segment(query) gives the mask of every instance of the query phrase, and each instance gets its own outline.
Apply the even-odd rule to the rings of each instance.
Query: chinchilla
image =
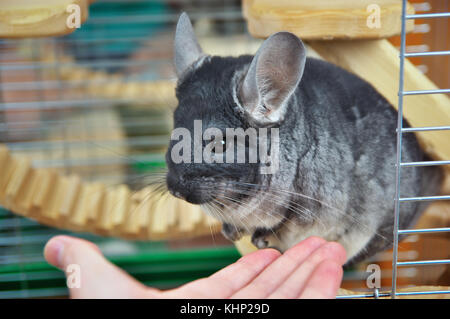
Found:
[[[258,248],[273,247],[283,251],[309,236],[316,236],[341,243],[347,251],[347,265],[358,262],[392,245],[396,179],[396,139],[397,113],[387,100],[368,83],[359,77],[325,61],[307,57],[305,47],[300,39],[288,32],[279,32],[266,39],[254,56],[225,57],[211,56],[203,53],[197,41],[188,17],[184,12],[177,23],[174,48],[174,61],[178,79],[176,94],[179,103],[174,113],[174,129],[166,157],[168,169],[166,179],[167,187],[173,195],[202,207],[223,222],[222,232],[229,240],[236,241],[243,235],[251,235],[252,241]],[[238,140],[226,132],[230,128],[266,130],[266,142],[271,155],[277,154],[277,169],[270,173],[263,173],[261,167],[271,165],[257,151],[257,162],[236,161]],[[442,175],[437,167],[404,167],[401,172],[401,197],[435,195],[439,190]],[[407,201],[400,204],[399,229],[411,228],[427,204],[423,202]],[[403,134],[402,162],[414,162],[426,160],[413,133]],[[209,161],[195,159],[195,153],[199,148],[201,153],[208,146],[213,155]],[[245,135],[244,152],[248,157],[255,146],[250,144],[250,137]],[[222,160],[229,152],[235,161]],[[179,148],[182,138],[189,148]],[[195,146],[196,136],[204,139]]]

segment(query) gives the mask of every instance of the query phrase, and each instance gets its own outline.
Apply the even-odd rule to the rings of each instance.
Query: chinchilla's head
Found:
[[[174,113],[174,128],[166,158],[168,168],[167,179],[168,190],[174,195],[195,204],[213,204],[217,207],[231,206],[243,208],[243,202],[249,203],[261,186],[270,184],[271,179],[278,174],[279,164],[279,139],[283,138],[279,133],[278,128],[283,125],[290,100],[302,76],[306,57],[304,45],[296,36],[286,32],[281,32],[273,35],[263,43],[255,56],[225,57],[210,56],[203,53],[197,41],[188,17],[184,12],[178,21],[175,38],[174,55],[175,68],[178,79],[176,93],[179,104]]]

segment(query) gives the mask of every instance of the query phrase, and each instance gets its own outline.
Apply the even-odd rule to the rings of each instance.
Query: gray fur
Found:
[[[243,234],[250,234],[254,243],[259,247],[272,246],[283,251],[306,237],[313,235],[339,242],[347,249],[348,264],[358,262],[392,245],[395,185],[396,131],[397,114],[391,105],[368,83],[355,75],[327,62],[311,58],[298,59],[293,71],[286,75],[286,87],[282,86],[283,81],[268,82],[282,85],[276,89],[283,94],[269,107],[283,109],[282,116],[265,121],[255,116],[254,109],[261,107],[261,91],[256,80],[245,88],[250,94],[241,94],[247,79],[255,79],[256,73],[265,74],[273,68],[268,59],[262,64],[257,62],[261,54],[255,57],[245,56],[235,58],[210,57],[194,67],[189,68],[179,80],[177,88],[178,106],[174,115],[174,126],[191,129],[194,119],[201,119],[204,127],[244,127],[274,126],[280,129],[280,169],[272,175],[260,175],[257,165],[241,164],[174,164],[167,155],[168,172],[167,177],[168,188],[173,194],[193,203],[206,205],[224,194],[237,200],[222,207],[222,214],[210,213],[224,221],[224,235],[235,241]],[[435,195],[439,189],[441,175],[438,167],[411,167],[402,169],[401,196]],[[402,162],[421,161],[426,159],[413,134],[404,134]],[[415,202],[401,203],[400,229],[410,228],[426,206]],[[252,183],[261,186],[250,196],[245,196],[235,183]],[[303,45],[297,44],[292,35],[282,34],[286,45],[301,54]],[[277,64],[293,60],[289,49],[276,52]],[[273,38],[262,47],[272,47]],[[291,83],[297,83],[292,91]],[[170,143],[168,154],[174,143]]]

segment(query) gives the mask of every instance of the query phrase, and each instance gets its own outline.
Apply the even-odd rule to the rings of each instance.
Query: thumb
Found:
[[[104,258],[97,246],[87,241],[67,236],[55,236],[46,245],[44,249],[44,255],[47,261],[54,266],[59,268],[65,272],[70,293],[71,298],[135,298],[150,297],[150,290],[130,276],[122,270],[111,263]]]

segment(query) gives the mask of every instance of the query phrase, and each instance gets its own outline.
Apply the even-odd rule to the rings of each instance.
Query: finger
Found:
[[[56,236],[49,240],[44,248],[44,256],[49,263],[54,266],[64,271],[62,263],[63,262],[59,259],[63,257],[61,253],[66,243],[71,243],[80,242],[91,247],[91,248],[96,250],[100,253],[98,246],[90,242],[80,239],[72,237],[66,236]]]
[[[273,249],[263,249],[244,256],[234,263],[210,276],[190,283],[179,288],[166,293],[164,297],[173,298],[227,298],[246,285],[265,269],[269,265],[281,255],[279,252]]]
[[[65,271],[71,298],[137,298],[149,296],[146,287],[142,285],[119,268],[115,266],[105,259],[98,248],[93,244],[87,241],[67,236],[56,236],[47,243],[44,249],[44,256],[49,263]]]
[[[326,243],[326,241],[318,237],[310,237],[301,242],[290,249],[268,267],[256,278],[245,287],[232,296],[232,298],[265,298],[278,288],[295,269],[313,252]]]
[[[333,242],[328,242],[315,251],[301,264],[297,268],[268,298],[296,298],[300,295],[309,279],[317,267],[326,260],[331,260],[338,264],[343,265],[346,260],[346,256],[344,248],[340,244]]]
[[[325,260],[317,267],[306,284],[304,289],[298,298],[305,299],[328,299],[335,298],[341,283],[343,275],[343,271],[342,266],[334,261],[330,260]]]

